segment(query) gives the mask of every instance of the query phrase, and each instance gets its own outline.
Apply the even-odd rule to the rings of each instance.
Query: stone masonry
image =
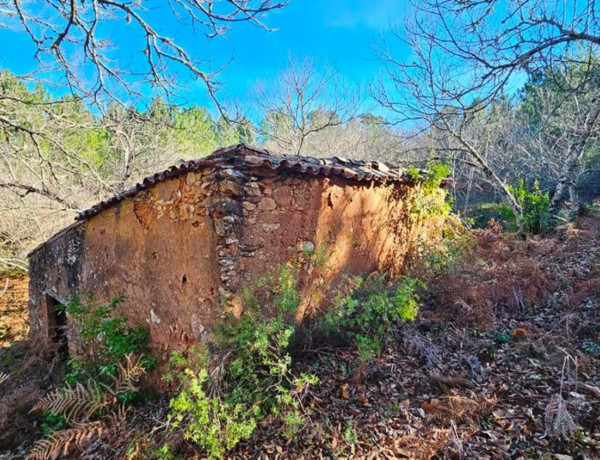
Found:
[[[149,325],[151,346],[165,359],[171,350],[205,340],[213,320],[229,309],[241,315],[240,293],[246,284],[280,265],[318,251],[326,252],[326,262],[317,275],[306,263],[299,274],[299,288],[308,289],[316,280],[334,285],[344,275],[386,271],[392,276],[400,273],[424,223],[411,214],[412,197],[419,193],[419,185],[398,168],[381,163],[354,162],[337,158],[328,160],[290,156],[274,156],[265,151],[242,145],[217,151],[204,159],[183,163],[146,179],[131,190],[103,202],[80,214],[76,221],[30,253],[30,295],[31,339],[44,343],[54,340],[50,330],[56,322],[55,306],[76,293],[91,292],[102,303],[122,294],[126,300],[119,306],[133,323],[145,322]],[[71,349],[78,338],[71,327],[68,338]]]

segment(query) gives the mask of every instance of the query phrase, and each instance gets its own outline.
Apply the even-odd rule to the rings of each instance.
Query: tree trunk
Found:
[[[564,202],[570,189],[575,183],[575,175],[581,159],[584,153],[585,147],[595,128],[597,121],[600,116],[600,102],[597,94],[591,101],[592,108],[581,135],[572,146],[571,151],[562,169],[558,184],[549,206],[549,212],[554,218],[561,209]]]
[[[480,169],[491,183],[497,187],[504,197],[515,214],[520,231],[522,228],[522,215],[523,211],[521,206],[516,199],[508,187],[492,169],[487,163],[485,159],[479,153],[470,143],[457,133],[450,131],[463,146],[479,166]]]
[[[576,218],[579,214],[581,209],[581,205],[577,188],[575,184],[571,184],[569,188],[570,213],[571,218]]]

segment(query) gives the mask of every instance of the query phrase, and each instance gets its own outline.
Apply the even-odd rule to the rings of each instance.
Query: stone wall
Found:
[[[150,329],[151,344],[161,359],[167,358],[170,350],[204,340],[213,320],[229,309],[240,315],[239,294],[246,284],[282,264],[316,251],[322,252],[326,261],[316,273],[312,265],[305,264],[300,272],[300,286],[304,291],[316,282],[333,285],[345,274],[360,274],[380,270],[396,275],[402,270],[407,254],[413,250],[419,228],[411,211],[411,196],[419,191],[419,186],[387,183],[359,182],[339,177],[313,177],[264,169],[238,169],[231,167],[215,167],[189,173],[160,182],[148,189],[66,229],[32,253],[30,259],[30,289],[31,335],[34,340],[47,341],[52,299],[63,300],[78,292],[92,292],[100,303],[124,294],[125,300],[120,307],[133,323],[146,322]],[[69,342],[73,352],[77,342],[76,331],[72,331]]]
[[[67,229],[32,253],[30,257],[30,290],[31,338],[43,342],[48,340],[48,329],[52,321],[48,316],[49,304],[55,299],[63,301],[73,294],[91,292],[99,302],[106,302],[120,295],[126,296],[120,308],[130,319],[132,323],[147,323],[150,329],[151,345],[164,359],[172,346],[183,346],[203,339],[207,332],[207,324],[222,312],[219,303],[219,273],[215,268],[219,263],[215,249],[218,240],[217,229],[212,220],[213,208],[219,208],[218,189],[214,188],[215,170],[189,174],[164,182]],[[68,341],[72,348],[77,342],[72,330]]]
[[[303,178],[293,174],[275,174],[267,170],[260,175],[253,173],[237,179],[240,191],[238,201],[243,209],[240,217],[237,208],[230,217],[232,224],[228,229],[226,245],[219,254],[222,266],[222,289],[236,313],[241,306],[237,296],[247,283],[292,260],[305,260],[308,254],[318,252],[324,263],[316,271],[312,264],[304,264],[299,274],[299,287],[306,292],[316,282],[332,286],[346,274],[354,275],[383,270],[392,276],[399,274],[404,266],[406,256],[413,248],[419,228],[411,212],[411,196],[418,191],[418,186],[391,184],[358,183],[335,177]]]

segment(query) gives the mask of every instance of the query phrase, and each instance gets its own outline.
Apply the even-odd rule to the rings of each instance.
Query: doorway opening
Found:
[[[58,353],[61,358],[65,360],[69,357],[69,351],[67,333],[67,321],[66,306],[53,296],[47,294],[46,298],[48,325],[48,331],[51,342],[55,345]]]

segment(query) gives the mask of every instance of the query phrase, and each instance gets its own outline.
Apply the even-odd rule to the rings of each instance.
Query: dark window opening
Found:
[[[49,336],[52,342],[57,348],[59,355],[64,359],[68,358],[69,353],[67,333],[67,316],[65,306],[55,298],[47,294],[46,299],[48,315],[48,320]]]
[[[183,273],[182,280],[182,284],[185,284],[187,281],[187,276],[184,274]]]

